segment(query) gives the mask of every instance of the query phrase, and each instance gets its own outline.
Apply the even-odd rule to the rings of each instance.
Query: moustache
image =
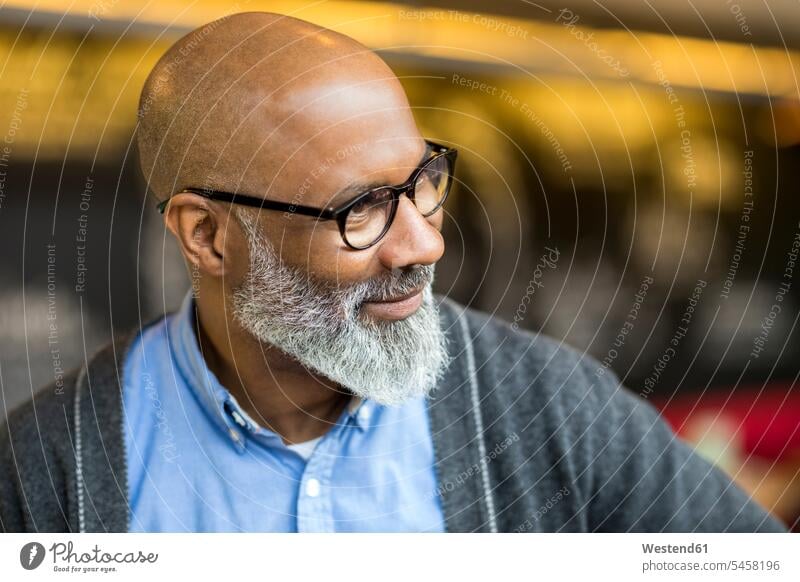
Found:
[[[355,294],[359,305],[365,302],[380,301],[386,301],[398,297],[410,294],[425,287],[433,282],[434,269],[433,265],[423,265],[393,273],[370,279],[358,284]]]

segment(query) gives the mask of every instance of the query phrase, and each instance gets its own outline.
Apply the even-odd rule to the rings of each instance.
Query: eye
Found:
[[[391,200],[392,196],[391,190],[387,188],[381,188],[372,191],[363,197],[351,207],[350,212],[351,217],[367,216],[372,211],[381,207]]]

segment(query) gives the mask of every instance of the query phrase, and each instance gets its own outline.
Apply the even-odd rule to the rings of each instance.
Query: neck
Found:
[[[202,354],[208,367],[224,387],[228,389],[242,407],[256,422],[278,434],[287,444],[302,442],[324,435],[336,421],[352,396],[349,391],[309,371],[301,364],[280,350],[261,343],[239,326],[237,322],[215,316],[228,312],[223,308],[211,310],[198,299],[195,331]]]

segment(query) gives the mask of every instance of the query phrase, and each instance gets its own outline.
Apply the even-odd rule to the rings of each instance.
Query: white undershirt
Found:
[[[291,444],[287,445],[288,448],[298,453],[305,460],[309,459],[316,445],[322,438],[322,436],[301,443]]]
[[[291,444],[287,445],[288,448],[300,454],[306,462],[310,457],[317,443],[322,439],[324,435],[301,443]],[[348,408],[351,413],[355,411],[362,402],[362,398],[355,396],[353,396],[348,404]]]

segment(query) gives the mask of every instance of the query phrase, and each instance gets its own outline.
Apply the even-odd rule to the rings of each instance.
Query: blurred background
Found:
[[[149,70],[172,42],[196,26],[237,11],[266,10],[293,15],[348,34],[379,51],[402,80],[424,135],[459,148],[458,185],[448,203],[445,230],[448,251],[437,270],[437,291],[528,329],[539,330],[592,355],[618,375],[629,389],[658,406],[678,433],[726,471],[776,515],[797,529],[800,515],[800,345],[797,331],[800,278],[800,100],[800,6],[795,0],[617,0],[523,1],[431,0],[427,2],[176,1],[138,2],[107,0],[62,2],[9,0],[0,8],[0,339],[0,416],[108,342],[115,332],[133,328],[176,307],[188,288],[185,267],[147,193],[133,149],[139,91]]]

